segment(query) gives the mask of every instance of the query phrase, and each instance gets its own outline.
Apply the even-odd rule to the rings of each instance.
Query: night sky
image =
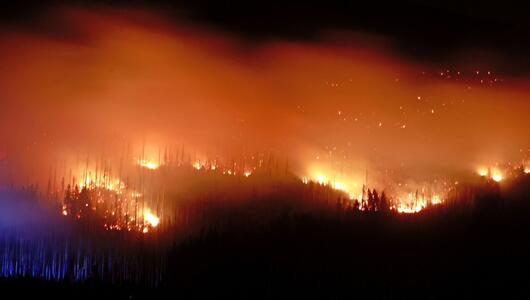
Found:
[[[503,71],[519,75],[528,73],[530,62],[527,54],[530,50],[530,22],[527,16],[526,5],[521,1],[418,1],[312,1],[220,1],[200,0],[191,1],[68,1],[69,5],[81,7],[105,7],[119,10],[136,9],[157,11],[168,19],[180,22],[184,19],[205,26],[235,34],[245,39],[250,45],[276,39],[301,40],[318,40],[322,31],[328,30],[351,31],[380,35],[393,40],[395,51],[411,59],[426,62],[431,61],[449,63],[463,51],[480,50],[500,60],[498,67]],[[67,27],[60,26],[54,18],[43,16],[43,12],[65,4],[63,1],[48,1],[36,5],[29,1],[16,1],[5,6],[0,14],[5,26],[22,26],[27,29],[66,38],[75,38],[76,34]],[[488,63],[489,56],[477,59],[482,63]]]

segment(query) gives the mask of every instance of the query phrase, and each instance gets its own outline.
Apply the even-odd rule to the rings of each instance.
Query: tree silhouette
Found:
[[[389,209],[389,205],[388,200],[384,191],[383,191],[380,198],[379,206],[379,210],[383,212],[387,212]]]

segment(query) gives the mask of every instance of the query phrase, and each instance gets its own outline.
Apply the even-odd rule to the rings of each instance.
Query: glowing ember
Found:
[[[392,208],[393,209],[400,213],[417,213],[428,207],[430,205],[434,206],[442,204],[444,202],[443,198],[439,194],[435,194],[429,197],[422,193],[415,192],[417,194],[409,193],[403,197],[398,197],[397,202]]]
[[[487,168],[483,167],[478,169],[478,174],[482,177],[487,177],[492,180],[496,182],[499,182],[503,180],[505,176],[503,175],[502,171],[498,168]]]
[[[438,195],[433,195],[432,200],[431,198],[431,203],[434,205],[441,204],[442,202],[442,200],[440,196]]]
[[[92,190],[97,188],[101,188],[121,194],[125,189],[125,183],[120,180],[121,179],[115,178],[111,178],[107,175],[99,176],[95,176],[96,172],[87,171],[83,172],[86,174],[83,179],[78,180],[76,184],[78,185],[80,189],[85,188]]]
[[[487,168],[482,167],[478,169],[477,172],[479,175],[480,176],[484,177],[488,175],[488,173],[489,173]]]
[[[349,188],[346,184],[337,181],[337,182],[334,183],[333,187],[336,191],[337,190],[347,193],[350,199],[352,200],[355,198],[353,194],[351,192]],[[362,199],[362,193],[360,198],[359,196],[359,199]]]
[[[498,173],[494,174],[493,174],[491,178],[493,180],[497,182],[499,182],[503,180],[503,178],[502,174]]]
[[[424,207],[423,206],[415,205],[411,206],[401,205],[396,208],[396,210],[400,213],[417,213],[421,211]]]
[[[405,197],[400,197],[398,198],[398,202],[395,208],[398,212],[403,213],[416,213],[420,211],[426,207],[426,202],[422,199],[417,199],[417,197],[414,197],[412,193],[407,193],[409,194]]]
[[[322,175],[317,175],[317,182],[322,185],[326,183],[327,182],[326,177],[325,177]]]
[[[334,185],[334,189],[339,190],[341,190],[347,192],[348,190],[344,184],[340,182],[335,182]]]
[[[160,221],[160,220],[157,216],[153,214],[148,210],[144,211],[144,218],[145,222],[146,222],[153,227],[157,227]],[[145,228],[144,231],[145,233]]]
[[[157,163],[152,160],[138,160],[138,164],[140,167],[145,168],[151,170],[155,170],[159,168],[160,166],[161,165]]]

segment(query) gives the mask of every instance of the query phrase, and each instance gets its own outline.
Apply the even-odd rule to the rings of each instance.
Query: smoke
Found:
[[[231,157],[261,151],[272,151],[290,161],[293,171],[303,177],[324,170],[361,181],[366,169],[384,173],[395,169],[409,177],[426,177],[436,174],[448,175],[473,170],[479,164],[515,160],[528,153],[530,136],[527,79],[506,78],[482,66],[453,61],[436,67],[417,64],[394,55],[390,44],[382,38],[357,34],[323,33],[319,40],[308,42],[281,40],[259,43],[242,40],[219,31],[183,21],[178,25],[153,12],[70,9],[58,9],[45,14],[38,24],[49,24],[41,31],[19,28],[4,29],[0,36],[0,166],[10,169],[5,176],[14,181],[48,180],[53,166],[68,168],[68,164],[86,153],[117,158],[128,150],[138,154],[145,145],[153,155],[168,145],[178,147],[182,144],[201,155]]]
[[[36,197],[28,193],[17,191],[12,191],[0,190],[0,229],[3,238],[10,235],[16,235],[20,237],[43,237],[51,235],[56,236],[61,233],[65,233],[66,227],[61,226],[60,216],[48,206],[43,204],[42,202],[36,201]]]

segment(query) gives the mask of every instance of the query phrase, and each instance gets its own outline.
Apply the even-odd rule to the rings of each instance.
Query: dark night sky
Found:
[[[257,43],[271,39],[317,39],[321,30],[341,30],[382,35],[394,41],[395,51],[411,59],[437,63],[450,61],[462,51],[479,49],[501,59],[500,72],[527,75],[530,68],[530,20],[527,16],[528,10],[523,3],[511,1],[439,1],[408,0],[404,1],[267,1],[226,1],[197,0],[193,1],[130,1],[75,1],[78,6],[109,6],[113,8],[144,8],[157,10],[177,20],[185,19],[242,36],[251,43]],[[67,29],[55,26],[53,19],[35,21],[36,16],[43,16],[42,12],[50,8],[65,3],[60,1],[54,1],[36,5],[28,1],[18,1],[5,6],[0,14],[5,26],[24,26],[32,30],[46,31],[53,34],[68,34]]]

